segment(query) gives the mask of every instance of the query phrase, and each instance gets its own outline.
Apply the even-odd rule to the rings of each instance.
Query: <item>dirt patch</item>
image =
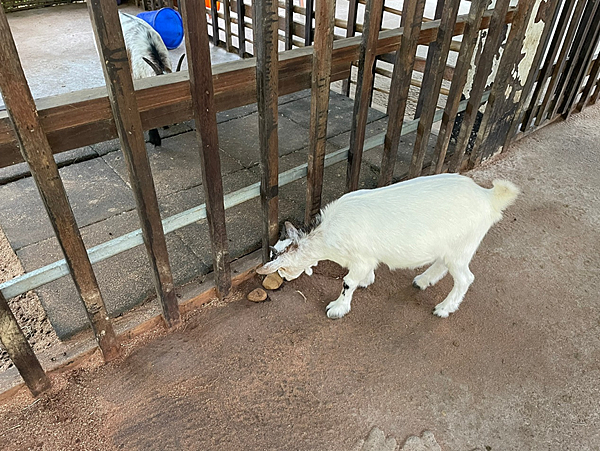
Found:
[[[50,347],[59,341],[49,321],[37,295],[32,291],[8,300],[9,305],[19,324],[36,354]],[[3,231],[0,228],[0,284],[24,273],[24,270],[17,256],[12,249]],[[0,371],[3,371],[13,366],[5,350],[0,348]]]

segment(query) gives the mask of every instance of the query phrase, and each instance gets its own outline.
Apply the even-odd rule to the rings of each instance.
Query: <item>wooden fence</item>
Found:
[[[600,0],[521,0],[515,8],[509,8],[509,0],[498,0],[493,10],[486,10],[487,0],[472,0],[469,15],[457,16],[457,1],[438,2],[437,20],[423,21],[424,0],[405,0],[402,14],[403,28],[379,31],[384,10],[383,0],[367,0],[361,36],[352,36],[358,25],[347,28],[348,37],[335,39],[332,0],[316,1],[314,32],[283,17],[285,47],[293,47],[292,28],[315,46],[302,46],[277,54],[281,21],[277,0],[255,0],[252,9],[240,1],[223,1],[228,11],[245,10],[244,17],[253,18],[253,58],[210,68],[209,29],[203,5],[193,0],[178,1],[184,21],[189,71],[140,81],[135,91],[114,0],[87,0],[108,89],[95,89],[33,102],[4,12],[0,12],[0,88],[8,111],[0,117],[0,166],[27,161],[65,256],[64,271],[70,272],[85,306],[93,331],[106,361],[119,356],[119,345],[95,278],[92,263],[124,249],[109,245],[86,252],[52,154],[119,136],[137,206],[141,229],[127,237],[128,246],[136,246],[143,237],[165,323],[170,327],[179,322],[179,308],[174,293],[164,234],[204,216],[208,219],[217,293],[224,298],[232,287],[224,209],[260,194],[263,220],[263,260],[269,259],[268,248],[278,237],[278,187],[307,174],[306,222],[320,209],[324,166],[347,160],[347,190],[357,189],[363,149],[384,144],[379,186],[391,183],[400,134],[417,131],[410,167],[405,177],[459,170],[479,163],[517,139],[548,123],[581,110],[598,99],[600,60],[596,55],[600,32]],[[196,120],[206,204],[182,215],[161,220],[142,131],[192,118]],[[262,182],[224,197],[218,146],[216,112],[254,102],[258,103]],[[278,174],[277,97],[311,87],[310,149],[307,163],[284,173]],[[18,281],[0,285],[0,339],[33,394],[41,393],[50,384],[4,299],[27,289],[18,284],[35,279],[27,274]],[[349,148],[324,156],[330,82],[348,79],[352,62],[357,61],[358,75]],[[382,55],[394,55],[386,134],[365,140],[366,117],[371,96],[375,60]],[[405,121],[408,90],[418,61],[415,54],[418,44],[429,48],[427,59],[421,63],[424,89],[419,99],[418,121]],[[435,121],[440,123],[432,164],[424,166],[425,149]],[[436,108],[443,78],[452,79],[444,109]],[[467,147],[481,105],[485,108],[474,149]],[[449,145],[457,114],[462,111],[462,123],[455,146]],[[56,264],[35,283],[42,283],[62,275]],[[459,53],[448,77],[447,56],[451,50]],[[502,49],[491,87],[489,78],[496,56]],[[460,101],[470,76],[469,97]],[[457,49],[454,36],[463,36]],[[213,4],[211,17],[218,17]]]

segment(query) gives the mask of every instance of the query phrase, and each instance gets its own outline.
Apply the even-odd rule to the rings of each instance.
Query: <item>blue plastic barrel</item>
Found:
[[[163,40],[168,50],[177,48],[182,42],[184,34],[183,24],[181,16],[178,12],[170,8],[162,8],[155,11],[142,12],[136,15],[151,25],[159,34]]]

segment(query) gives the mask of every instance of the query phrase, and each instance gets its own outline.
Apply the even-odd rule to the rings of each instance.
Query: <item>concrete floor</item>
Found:
[[[487,187],[494,178],[507,178],[522,188],[522,195],[484,240],[470,267],[476,278],[459,310],[445,320],[431,315],[432,309],[452,288],[448,277],[422,293],[410,287],[415,272],[378,270],[375,284],[355,294],[352,311],[341,320],[328,320],[323,309],[340,292],[342,271],[331,263],[320,263],[312,277],[304,276],[271,293],[271,302],[253,304],[243,296],[260,281],[251,279],[229,303],[214,303],[194,313],[179,330],[165,335],[155,334],[125,345],[126,360],[102,366],[96,356],[80,368],[53,376],[54,389],[34,403],[26,390],[0,405],[1,449],[256,450],[355,450],[375,427],[400,444],[409,436],[431,431],[443,451],[557,450],[592,451],[600,449],[600,214],[600,106],[594,106],[562,123],[547,127],[515,144],[506,155],[468,174]]]

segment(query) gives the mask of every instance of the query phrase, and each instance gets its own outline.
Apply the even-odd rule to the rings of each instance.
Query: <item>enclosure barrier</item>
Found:
[[[190,79],[183,73],[139,81],[134,92],[114,1],[91,0],[88,5],[110,95],[95,89],[33,103],[4,13],[0,11],[0,86],[9,112],[0,116],[0,167],[27,160],[66,259],[0,285],[0,339],[34,395],[48,387],[48,380],[8,308],[6,299],[69,271],[78,289],[106,361],[118,354],[118,348],[90,263],[145,242],[165,322],[173,325],[179,317],[178,305],[172,296],[172,281],[163,234],[204,217],[208,219],[218,295],[225,296],[231,286],[224,209],[260,194],[263,220],[263,260],[268,259],[268,245],[276,241],[278,226],[278,187],[308,175],[306,221],[320,208],[324,166],[347,160],[347,189],[357,187],[363,150],[384,144],[379,186],[398,180],[392,177],[399,136],[416,130],[416,138],[407,177],[457,170],[476,164],[497,153],[513,141],[546,124],[596,102],[599,92],[600,59],[596,56],[600,32],[598,0],[520,1],[515,9],[509,9],[509,0],[497,0],[494,10],[486,11],[487,0],[474,0],[467,16],[457,16],[456,2],[438,2],[435,21],[423,21],[424,0],[406,0],[402,9],[403,28],[380,31],[381,18],[386,9],[381,0],[367,0],[363,26],[351,25],[363,35],[334,40],[332,7],[317,0],[314,36],[311,17],[304,29],[305,43],[316,42],[314,47],[295,48],[277,55],[280,21],[276,0],[255,1],[251,13],[241,0],[224,2],[232,11],[245,9],[244,15],[252,19],[256,58],[210,68],[207,25],[202,6],[190,0],[179,1],[185,25]],[[142,228],[85,252],[52,154],[117,137],[121,139]],[[141,131],[193,118],[197,121],[206,204],[161,221]],[[258,102],[262,181],[224,197],[219,159],[216,112],[247,104]],[[277,96],[312,87],[309,162],[278,175],[277,128]],[[327,155],[324,151],[330,81],[349,79],[350,65],[358,59],[359,74],[349,147]],[[384,134],[365,140],[366,113],[371,93],[376,56],[394,55],[387,130]],[[422,63],[428,93],[419,95],[418,120],[405,122],[406,98],[412,70]],[[432,163],[424,168],[424,150],[434,122],[441,122]],[[441,80],[452,74],[446,107],[438,110],[436,100],[442,91]],[[450,133],[458,113],[464,110],[457,144],[450,149]],[[485,109],[474,148],[468,146],[479,109]],[[523,47],[534,24],[540,24],[537,46]],[[460,95],[465,89],[471,64],[475,65],[468,98],[460,102]],[[417,45],[429,46],[427,60],[419,62],[415,55]],[[446,62],[448,52],[459,50],[457,64],[449,71]],[[494,58],[503,49],[491,86],[489,78]],[[297,26],[286,19],[283,25],[288,32]],[[451,38],[459,34],[463,36],[458,48]],[[481,29],[488,29],[484,44],[479,38]],[[211,18],[219,17],[215,5],[211,7]],[[512,24],[505,40],[506,23]],[[290,33],[283,38],[290,45]]]

